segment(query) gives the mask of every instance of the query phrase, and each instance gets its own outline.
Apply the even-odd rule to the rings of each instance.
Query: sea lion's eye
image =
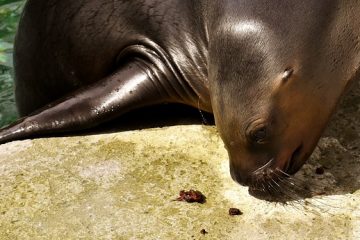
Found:
[[[266,126],[262,126],[250,131],[250,138],[252,142],[261,144],[262,143],[266,142],[266,141],[268,134]]]

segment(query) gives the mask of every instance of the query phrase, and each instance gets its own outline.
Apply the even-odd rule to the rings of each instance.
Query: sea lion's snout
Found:
[[[278,181],[280,176],[285,176],[293,174],[297,172],[301,167],[306,160],[308,156],[303,151],[303,145],[301,144],[292,151],[287,149],[277,154],[266,153],[258,154],[238,154],[234,157],[230,157],[230,172],[232,179],[242,185],[247,186],[253,187],[262,183],[270,181],[274,182]]]
[[[284,135],[279,132],[280,127],[278,121],[270,117],[261,117],[248,122],[243,129],[242,134],[234,135],[225,144],[229,154],[230,162],[230,172],[233,179],[242,185],[251,186],[260,182],[267,181],[276,179],[276,172],[288,174],[295,172],[300,168],[303,162],[302,157],[303,144],[300,139],[293,138],[288,140],[283,139]],[[235,141],[236,138],[241,140]]]
[[[244,186],[249,186],[248,190],[251,195],[257,198],[269,201],[274,201],[279,202],[296,199],[299,195],[295,191],[299,190],[294,182],[292,174],[296,173],[302,166],[309,156],[303,144],[300,144],[296,147],[290,148],[284,148],[276,153],[267,148],[267,151],[253,152],[240,151],[236,154],[229,152],[230,160],[230,173],[233,180]],[[289,194],[290,191],[291,197]]]

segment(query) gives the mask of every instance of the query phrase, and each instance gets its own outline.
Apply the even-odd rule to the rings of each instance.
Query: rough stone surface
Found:
[[[253,198],[247,192],[247,188],[237,185],[229,176],[227,153],[214,127],[198,126],[181,126],[89,136],[18,141],[0,146],[0,239],[187,239],[360,239],[360,123],[360,96],[358,84],[345,100],[309,161],[296,176],[309,186],[322,192],[320,196],[288,203],[287,205],[271,203]],[[206,194],[207,202],[203,204],[174,201],[180,190],[192,188]],[[230,216],[227,211],[232,207],[239,208],[244,214],[239,216]],[[318,167],[324,168],[324,174],[315,174]]]

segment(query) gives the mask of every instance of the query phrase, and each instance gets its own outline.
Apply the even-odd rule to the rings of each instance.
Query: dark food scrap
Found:
[[[325,171],[323,167],[318,167],[317,169],[316,167],[315,173],[319,175],[320,175],[324,174],[324,170]]]
[[[208,234],[208,232],[204,229],[203,229],[199,232],[204,235]]]
[[[191,203],[195,202],[200,203],[205,203],[206,199],[206,198],[200,191],[192,190],[192,189],[188,191],[182,190],[180,191],[179,195],[180,195],[177,199],[177,201],[185,201]]]
[[[243,214],[239,209],[235,208],[230,208],[229,211],[229,215],[233,216],[236,215],[242,215]]]

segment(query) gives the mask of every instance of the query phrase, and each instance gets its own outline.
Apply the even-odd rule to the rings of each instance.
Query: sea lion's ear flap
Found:
[[[29,116],[23,118],[0,131],[0,144],[10,141],[52,133],[59,133],[85,129],[93,127],[102,123],[113,119],[129,111],[140,107],[152,105],[164,102],[174,101],[174,99],[168,99],[168,95],[161,85],[166,85],[166,79],[154,79],[153,75],[149,73],[146,65],[141,61],[134,61],[124,65],[119,69],[107,77],[96,82],[84,88],[80,89],[61,99],[56,101],[37,111]]]
[[[294,72],[294,69],[290,67],[289,67],[285,69],[282,75],[282,82],[285,83],[290,79]]]

